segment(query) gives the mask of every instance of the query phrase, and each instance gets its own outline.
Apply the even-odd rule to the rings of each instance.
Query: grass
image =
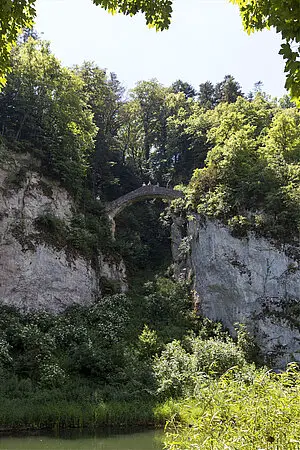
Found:
[[[4,396],[0,399],[0,431],[30,429],[96,428],[111,427],[161,426],[167,422],[166,429],[165,448],[169,450],[241,450],[293,450],[300,449],[300,374],[296,366],[291,365],[285,373],[276,374],[264,369],[255,369],[253,365],[241,370],[236,367],[229,370],[218,379],[199,375],[193,397],[175,400],[170,398],[161,404],[154,400],[106,401],[87,395],[89,391],[78,392],[77,401],[66,397],[59,391],[45,391],[37,389],[34,394],[15,392],[15,396],[10,397]]]
[[[155,404],[151,402],[136,401],[132,402],[112,402],[86,403],[58,400],[60,401],[35,402],[30,399],[1,399],[0,410],[0,430],[4,430],[41,429],[46,428],[50,429],[65,428],[99,428],[104,427],[157,426],[164,425],[166,418],[161,414],[157,414]]]
[[[218,380],[206,380],[199,384],[197,393],[194,397],[177,401],[168,400],[165,405],[165,415],[169,414],[165,443],[168,450],[192,449],[211,450],[277,450],[300,449],[300,374],[292,365],[287,371],[279,375],[262,370],[256,370],[248,379],[244,379],[233,370],[228,372]]]

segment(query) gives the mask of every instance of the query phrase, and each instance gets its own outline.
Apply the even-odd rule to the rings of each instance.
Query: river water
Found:
[[[111,433],[107,434],[101,433],[85,434],[79,433],[65,433],[59,436],[47,435],[43,435],[11,437],[0,437],[0,450],[162,450],[163,448],[161,441],[163,434],[161,431],[143,431],[129,434]]]

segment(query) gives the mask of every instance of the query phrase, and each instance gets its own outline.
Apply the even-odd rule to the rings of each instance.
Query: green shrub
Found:
[[[243,352],[231,341],[226,342],[220,341],[214,339],[204,340],[196,338],[191,343],[192,354],[197,373],[203,372],[209,375],[219,376],[226,372],[229,369],[234,366],[241,367],[245,364],[245,358]]]
[[[165,397],[178,397],[183,395],[194,388],[195,376],[196,374],[194,361],[192,357],[181,345],[179,341],[174,341],[168,344],[167,343],[165,350],[163,350],[161,356],[155,358],[153,367],[158,385],[157,391]]]
[[[138,348],[139,356],[144,359],[147,359],[153,356],[158,352],[161,347],[161,343],[160,343],[158,338],[157,333],[155,330],[151,330],[146,324],[142,332],[138,337]]]
[[[158,384],[158,393],[168,396],[175,397],[192,394],[198,382],[198,377],[203,378],[220,376],[233,367],[237,367],[242,368],[246,363],[244,354],[230,339],[226,342],[213,339],[204,340],[198,337],[191,337],[185,340],[190,352],[185,350],[179,341],[174,341],[166,345],[160,356],[157,356],[154,361],[154,370]]]
[[[59,387],[63,382],[64,384],[66,376],[65,372],[58,364],[54,363],[45,363],[40,369],[40,385],[43,387],[48,388]]]
[[[281,449],[298,449],[300,445],[300,375],[298,370],[291,366],[287,371],[279,375],[263,370],[252,371],[252,379],[244,380],[239,377],[239,369],[228,371],[218,380],[203,383],[194,398],[190,398],[168,405],[168,410],[174,414],[170,418],[165,443],[167,450],[178,450],[201,449],[206,450],[243,449],[247,450],[260,449],[272,450]]]
[[[187,283],[183,282],[175,282],[171,279],[166,277],[158,277],[152,282],[147,282],[145,286],[144,303],[145,319],[151,328],[155,328],[164,342],[170,341],[173,339],[181,339],[188,330],[195,325],[192,310],[192,302],[190,293],[190,289]]]
[[[12,362],[12,358],[10,354],[10,346],[6,339],[4,337],[0,336],[0,367],[5,367],[10,366],[10,365]]]
[[[38,237],[50,245],[60,250],[63,249],[70,256],[79,255],[94,262],[97,260],[99,252],[109,246],[111,239],[111,233],[106,218],[102,210],[102,214],[98,217],[94,217],[90,214],[73,216],[69,224],[61,219],[50,213],[43,214],[35,219],[35,227],[39,234]]]
[[[213,111],[208,113],[211,118],[211,127],[208,134],[213,146],[208,153],[204,168],[195,170],[188,189],[188,204],[193,210],[210,217],[222,220],[239,236],[244,235],[250,230],[265,236],[292,243],[298,244],[300,216],[299,192],[300,172],[299,131],[300,115],[297,109],[280,110],[269,104],[258,99],[251,103],[240,97],[235,104],[221,104]]]

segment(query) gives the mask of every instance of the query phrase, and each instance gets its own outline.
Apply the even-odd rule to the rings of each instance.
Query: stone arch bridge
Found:
[[[142,200],[156,198],[167,199],[171,200],[185,197],[182,191],[172,189],[155,185],[146,185],[141,187],[122,196],[113,201],[106,204],[106,210],[109,217],[112,223],[112,231],[114,236],[115,228],[114,218],[124,209],[128,206],[132,204]]]

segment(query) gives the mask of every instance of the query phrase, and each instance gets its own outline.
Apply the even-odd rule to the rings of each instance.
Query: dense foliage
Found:
[[[1,306],[0,332],[0,424],[8,426],[37,426],[42,423],[50,425],[58,410],[61,417],[57,418],[59,425],[80,425],[79,420],[83,415],[85,424],[94,425],[92,409],[99,408],[99,425],[110,419],[102,409],[103,402],[114,403],[112,414],[116,414],[117,420],[123,420],[129,409],[119,403],[125,401],[147,403],[144,420],[153,420],[152,406],[157,401],[155,375],[152,366],[153,355],[160,353],[165,343],[175,338],[180,340],[190,328],[198,329],[197,320],[191,313],[191,300],[186,286],[165,278],[158,278],[144,287],[139,291],[128,295],[118,294],[106,296],[89,306],[74,306],[58,316],[47,313],[21,313],[11,308]],[[133,413],[134,421],[143,423],[143,414],[140,407],[140,417]],[[57,409],[52,406],[56,398],[58,402]],[[43,408],[39,406],[43,397]],[[65,408],[68,414],[62,412]]]
[[[136,0],[125,1],[123,0],[92,0],[94,4],[99,5],[107,10],[112,13],[119,12],[128,15],[132,16],[140,12],[145,14],[146,23],[151,27],[155,27],[157,31],[158,30],[163,30],[169,27],[172,10],[172,0],[157,0],[154,2],[151,0],[142,0],[144,1]]]
[[[0,118],[2,135],[13,140],[27,142],[33,147],[39,150],[39,154],[44,164],[44,170],[63,181],[68,187],[73,186],[74,180],[80,180],[85,174],[87,166],[87,156],[93,147],[93,140],[97,130],[84,93],[82,80],[70,70],[61,66],[60,62],[50,53],[49,43],[30,38],[27,43],[17,46],[12,55],[12,72],[9,77],[5,89],[0,95]]]
[[[266,28],[274,27],[281,35],[284,42],[281,46],[280,52],[286,61],[285,71],[287,75],[286,85],[295,101],[299,102],[300,92],[300,63],[299,59],[300,49],[300,31],[299,24],[300,8],[298,0],[262,0],[258,2],[254,0],[229,0],[239,6],[244,28],[248,33]],[[0,39],[0,86],[4,84],[9,66],[9,56],[12,46],[16,43],[17,37],[21,30],[32,25],[36,13],[35,8],[35,0],[20,0],[16,3],[12,0],[2,0],[0,7],[0,26],[1,30]],[[92,0],[94,4],[101,6],[113,14],[117,12],[132,16],[138,13],[144,13],[147,25],[160,30],[168,29],[171,21],[172,5],[172,0],[142,0]]]
[[[48,241],[82,254],[93,260],[99,249],[108,248],[122,254],[130,269],[151,267],[169,260],[168,221],[160,222],[159,217],[164,208],[162,202],[146,203],[124,211],[117,220],[117,243],[111,243],[109,226],[104,213],[103,202],[113,199],[148,182],[168,186],[191,181],[188,194],[193,210],[223,220],[237,232],[244,233],[250,229],[271,237],[285,239],[288,225],[290,239],[297,238],[299,226],[299,113],[288,97],[275,101],[263,93],[261,83],[256,84],[253,91],[246,97],[239,83],[230,75],[214,85],[208,81],[199,85],[199,90],[181,80],[177,80],[169,87],[165,87],[156,80],[140,81],[124,100],[124,91],[115,74],[109,74],[91,62],[70,69],[64,68],[51,52],[49,43],[40,40],[32,33],[25,33],[22,40],[12,53],[12,71],[0,96],[0,128],[9,148],[30,151],[40,159],[42,172],[57,179],[71,192],[77,204],[72,223],[66,225],[51,217],[40,218],[35,225]]]
[[[179,79],[168,89],[155,80],[140,82],[132,91],[128,99],[124,101],[122,88],[115,74],[109,74],[90,62],[70,69],[64,68],[51,52],[49,43],[39,40],[34,33],[25,33],[22,40],[12,53],[12,72],[8,77],[7,84],[0,94],[0,129],[7,146],[13,150],[29,151],[40,160],[42,173],[55,178],[67,188],[76,200],[76,210],[71,224],[64,224],[54,217],[40,217],[35,224],[48,242],[82,254],[90,259],[94,258],[100,248],[112,248],[109,226],[106,220],[101,203],[115,198],[148,182],[173,185],[179,182],[188,182],[195,167],[202,167],[210,145],[206,137],[209,124],[204,120],[199,127],[191,122],[193,117],[216,105],[227,101],[235,102],[241,93],[240,86],[231,76],[227,76],[211,90],[210,105],[199,95],[199,103],[194,88]],[[158,202],[137,206],[133,213],[128,209],[119,218],[117,228],[117,243],[112,246],[126,258],[129,268],[142,267],[165,263],[169,257],[168,230],[157,220],[165,205]],[[205,92],[200,85],[200,92]]]
[[[185,344],[188,350],[183,347],[179,341],[174,341],[166,345],[160,357],[157,357],[154,362],[154,370],[159,386],[157,391],[167,397],[181,397],[195,394],[201,375],[212,376],[221,375],[234,366],[241,369],[246,363],[245,356],[241,350],[230,340],[226,342],[219,339],[205,339],[193,336],[186,339]]]
[[[19,377],[29,379],[40,386],[49,387],[60,386],[65,380],[80,376],[94,381],[103,388],[107,384],[129,384],[133,386],[127,388],[127,395],[130,395],[130,390],[134,386],[133,392],[139,388],[136,378],[141,374],[131,372],[136,350],[131,353],[130,346],[140,347],[138,337],[145,325],[149,334],[151,329],[156,329],[155,334],[156,345],[154,351],[166,341],[182,337],[187,330],[197,324],[191,313],[191,302],[186,285],[178,283],[166,278],[160,278],[146,284],[142,291],[133,295],[115,294],[103,297],[89,306],[74,306],[58,316],[47,313],[31,313],[23,314],[7,307],[1,308],[1,349],[0,358],[1,368]],[[145,329],[141,338],[146,346],[146,333]],[[134,395],[141,394],[137,391]]]
[[[58,317],[43,313],[22,314],[9,308],[1,307],[0,366],[0,422],[2,426],[17,428],[24,427],[94,427],[106,425],[138,425],[161,424],[167,420],[166,448],[173,450],[193,448],[222,449],[226,446],[246,449],[293,445],[299,443],[299,373],[296,366],[290,366],[286,372],[278,374],[248,364],[245,349],[251,347],[251,340],[245,345],[245,331],[242,327],[236,344],[218,324],[191,316],[190,309],[185,287],[170,280],[160,278],[146,286],[139,300],[144,305],[137,310],[137,297],[118,295],[105,297],[89,307],[73,307]]]
[[[205,116],[210,123],[210,128],[207,137],[214,147],[208,152],[204,169],[199,169],[195,171],[189,186],[190,200],[194,208],[200,213],[223,220],[239,233],[245,233],[250,229],[271,237],[298,242],[298,234],[300,230],[300,135],[299,131],[300,117],[299,111],[295,108],[281,109],[274,103],[268,101],[258,94],[252,103],[240,97],[235,104],[221,104]]]
[[[197,394],[192,398],[188,398],[176,403],[171,401],[165,405],[165,410],[168,409],[173,414],[167,428],[166,447],[170,450],[188,449],[221,450],[225,448],[250,450],[255,449],[295,449],[299,447],[300,421],[300,411],[299,407],[300,393],[300,378],[298,368],[292,365],[287,371],[279,375],[263,370],[252,370],[248,366],[246,372],[235,367],[228,371],[217,381],[209,380],[203,377],[198,378]]]
[[[22,29],[32,26],[35,13],[35,0],[19,0],[17,3],[12,0],[2,0],[0,6],[0,31],[1,29],[0,38],[0,88],[3,86],[6,80],[6,74],[9,69],[10,61],[10,53],[17,40],[17,38]]]
[[[157,278],[153,281],[146,283],[142,289],[126,296],[118,294],[107,296],[86,307],[75,306],[56,316],[48,313],[31,313],[23,314],[11,308],[1,306],[0,333],[0,420],[2,426],[14,427],[71,426],[94,426],[108,424],[144,424],[161,423],[170,415],[164,406],[158,406],[170,395],[177,398],[185,394],[197,392],[200,377],[217,378],[233,365],[246,368],[246,355],[240,343],[235,344],[221,326],[195,316],[192,312],[188,288],[185,284],[177,283],[168,278]]]
[[[0,96],[1,158],[9,160],[11,154],[29,152],[36,158],[24,158],[24,166],[7,181],[11,189],[20,189],[29,170],[41,172],[49,178],[42,188],[51,192],[51,178],[62,184],[74,198],[73,216],[68,223],[50,213],[35,219],[34,231],[43,242],[76,256],[80,254],[96,265],[100,249],[116,258],[125,257],[131,290],[126,295],[117,293],[118,287],[102,279],[102,298],[87,306],[75,306],[56,316],[46,313],[23,313],[1,306],[0,319],[0,425],[16,427],[69,426],[97,426],[105,424],[160,423],[169,418],[168,448],[223,448],[228,445],[252,449],[274,443],[286,446],[297,439],[299,416],[299,377],[295,367],[282,375],[271,374],[248,363],[258,358],[257,348],[241,326],[234,341],[222,327],[198,316],[193,309],[189,285],[172,280],[170,267],[163,277],[154,277],[153,272],[167,267],[170,262],[169,232],[165,226],[170,220],[171,209],[158,220],[166,205],[151,201],[124,210],[117,220],[116,242],[112,241],[104,203],[147,183],[159,183],[168,187],[181,182],[187,198],[178,200],[174,211],[185,216],[196,211],[204,216],[222,220],[237,233],[244,234],[249,230],[277,239],[297,243],[300,226],[300,113],[288,97],[278,100],[269,98],[258,83],[247,97],[238,82],[230,75],[214,85],[210,82],[200,84],[199,90],[179,79],[167,88],[156,80],[140,81],[125,100],[117,77],[88,62],[71,69],[64,68],[52,54],[49,44],[26,34],[12,54],[13,69]],[[14,233],[20,239],[24,238],[22,226],[16,221]],[[184,240],[180,250],[189,251]]]

